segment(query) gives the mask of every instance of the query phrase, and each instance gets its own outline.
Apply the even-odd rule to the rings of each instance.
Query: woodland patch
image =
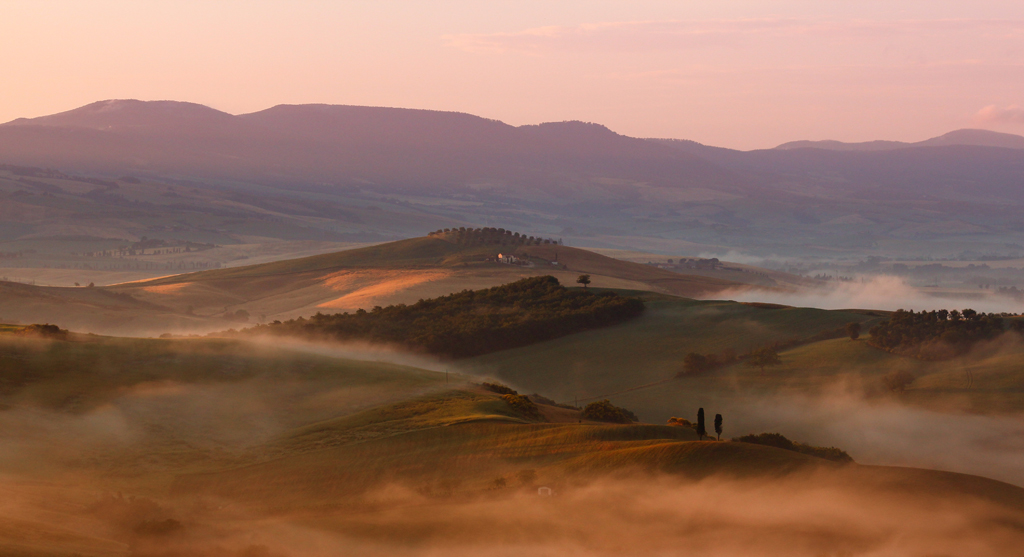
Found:
[[[588,330],[610,326],[638,317],[645,308],[641,300],[606,291],[597,293],[563,287],[552,275],[529,278],[501,286],[475,291],[468,290],[407,305],[402,304],[330,315],[319,313],[311,317],[275,322],[243,330],[240,334],[269,334],[313,339],[356,340],[396,344],[411,350],[449,358],[463,358],[524,346]]]

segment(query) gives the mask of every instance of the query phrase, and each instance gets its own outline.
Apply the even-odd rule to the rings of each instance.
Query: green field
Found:
[[[700,301],[639,292],[648,309],[640,318],[624,324],[513,350],[495,353],[465,361],[466,368],[491,373],[526,390],[535,390],[552,395],[561,401],[586,400],[618,393],[652,383],[670,382],[682,368],[683,359],[688,352],[715,353],[731,350],[739,354],[776,342],[798,341],[840,328],[851,322],[871,323],[880,318],[860,312],[830,311],[807,308],[780,308],[768,309],[754,305],[725,301]],[[668,417],[642,415],[645,419],[660,421]]]

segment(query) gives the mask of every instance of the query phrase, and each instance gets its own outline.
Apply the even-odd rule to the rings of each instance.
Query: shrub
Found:
[[[529,417],[536,418],[540,416],[537,406],[527,397],[523,395],[513,394],[503,394],[502,398],[512,409],[519,413]]]
[[[634,413],[623,408],[614,406],[608,399],[591,403],[585,406],[582,412],[582,417],[589,420],[613,423],[627,424],[639,421]]]
[[[495,383],[483,382],[482,387],[487,390],[500,394],[507,395],[518,395],[518,392],[503,384]]]
[[[845,463],[854,462],[852,458],[844,451],[835,447],[819,447],[793,442],[779,433],[764,433],[756,435],[749,434],[732,440],[736,442],[740,442],[763,445],[796,452],[832,461]]]
[[[32,337],[58,339],[66,339],[68,335],[68,330],[62,329],[56,325],[48,324],[33,324],[20,329],[17,334]]]
[[[735,362],[737,359],[735,351],[731,349],[727,349],[718,354],[701,354],[694,352],[690,352],[684,357],[683,364],[683,369],[677,373],[677,377],[701,375],[712,371]]]
[[[752,352],[746,360],[746,364],[751,367],[758,367],[763,375],[766,366],[773,366],[781,364],[781,360],[775,348],[770,346],[761,348]]]
[[[846,325],[845,330],[851,340],[856,340],[859,338],[861,330],[861,324],[857,322],[852,322]]]

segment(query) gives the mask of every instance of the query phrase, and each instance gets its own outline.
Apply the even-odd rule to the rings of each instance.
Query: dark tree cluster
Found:
[[[560,242],[554,239],[529,236],[501,228],[469,228],[461,227],[440,229],[429,233],[428,237],[436,237],[460,245],[476,246],[493,245],[519,246],[524,245],[559,244]]]
[[[17,331],[17,335],[31,337],[55,339],[66,339],[69,332],[68,330],[59,328],[57,325],[47,324],[33,324],[24,327]]]
[[[359,340],[396,344],[413,350],[451,358],[469,357],[528,345],[587,330],[613,325],[639,316],[644,310],[644,303],[637,298],[623,297],[611,292],[592,293],[588,291],[564,288],[553,276],[526,278],[506,285],[475,291],[465,291],[408,305],[402,304],[348,313],[328,315],[319,313],[308,319],[302,318],[259,326],[242,331],[247,334],[274,334],[318,339]]]
[[[888,320],[882,322],[871,329],[869,343],[882,349],[927,360],[943,359],[959,355],[969,350],[972,345],[980,341],[992,339],[1004,333],[1003,318],[969,309],[948,311],[943,309],[939,311],[919,312],[900,310],[893,313]]]
[[[763,433],[757,435],[749,434],[732,440],[736,442],[742,442],[769,446],[792,451],[833,461],[846,463],[853,462],[852,458],[844,451],[835,447],[818,447],[794,442],[779,433]]]
[[[618,407],[612,404],[609,400],[605,400],[594,402],[585,406],[581,414],[582,418],[589,420],[613,423],[627,424],[639,421],[638,417],[632,412],[624,408]]]
[[[763,375],[766,367],[779,365],[782,363],[777,351],[774,347],[768,346],[753,351],[748,355],[745,361],[746,365],[759,368]]]
[[[531,418],[538,418],[540,415],[539,410],[535,403],[530,400],[527,396],[515,394],[503,394],[502,398],[512,409],[521,414]]]
[[[677,377],[702,375],[724,366],[734,363],[738,359],[736,353],[731,350],[726,350],[719,354],[702,354],[694,352],[690,352],[684,357],[683,364],[683,369],[677,373]]]
[[[504,395],[508,394],[513,395],[518,395],[517,391],[503,384],[495,383],[484,382],[481,386],[485,389],[489,391]]]
[[[560,404],[553,400],[536,393],[528,396],[524,395],[520,395],[517,391],[503,384],[497,383],[484,382],[480,386],[489,391],[502,395],[502,399],[511,407],[518,412],[528,417],[535,418],[540,418],[539,408],[536,405],[536,403],[576,410],[573,405]]]

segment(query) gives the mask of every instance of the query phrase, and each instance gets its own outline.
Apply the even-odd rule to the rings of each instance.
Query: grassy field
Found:
[[[653,291],[686,296],[705,295],[744,285],[721,278],[685,275],[564,246],[517,246],[512,249],[521,257],[532,262],[532,267],[494,263],[493,258],[508,246],[461,246],[436,238],[422,237],[298,259],[170,276],[152,280],[92,288],[41,287],[0,282],[0,318],[24,323],[51,322],[74,330],[126,336],[157,336],[166,332],[212,332],[253,323],[307,316],[320,312],[342,312],[416,301],[465,290],[496,286],[532,276],[554,275],[565,285],[573,285],[580,274],[591,274],[594,287]],[[248,313],[247,319],[234,319],[239,310]]]
[[[463,362],[467,368],[493,374],[525,389],[549,393],[561,401],[587,400],[621,392],[648,384],[672,380],[683,368],[683,359],[688,352],[720,353],[729,349],[739,354],[776,342],[798,341],[840,328],[851,322],[872,323],[881,317],[862,312],[821,310],[810,308],[769,308],[735,302],[691,300],[639,292],[648,309],[640,318],[624,324],[513,350],[486,355]],[[661,422],[662,416],[644,416]]]
[[[923,470],[838,464],[793,452],[735,442],[698,441],[693,429],[649,424],[615,425],[587,422],[573,409],[541,405],[539,417],[520,414],[499,396],[467,381],[467,376],[351,358],[354,353],[303,345],[271,345],[212,339],[127,339],[73,334],[66,340],[27,339],[6,326],[0,333],[0,554],[33,556],[216,557],[413,554],[429,551],[460,555],[496,555],[526,537],[539,554],[577,553],[605,555],[608,548],[665,551],[674,543],[705,547],[725,535],[741,553],[770,542],[792,550],[794,542],[813,554],[845,548],[876,551],[892,541],[881,522],[852,527],[860,518],[895,509],[907,516],[930,516],[917,527],[902,523],[900,543],[922,550],[933,539],[956,545],[967,527],[993,548],[1012,547],[1024,526],[1024,490],[984,478]],[[834,377],[863,344],[829,340],[846,351],[810,371],[795,366],[777,371],[798,383],[817,373]],[[781,519],[761,529],[735,510],[777,504],[780,499],[799,501]],[[758,321],[759,312],[784,312],[735,304],[733,318]],[[707,514],[717,535],[676,526]],[[703,303],[665,301],[664,311],[696,311]],[[810,359],[819,342],[785,353],[788,366],[801,353]],[[810,333],[779,313],[772,324]],[[831,317],[822,311],[822,326],[858,313]],[[550,487],[557,496],[538,497],[538,487]],[[933,530],[951,520],[961,521],[951,530]],[[847,517],[819,523],[815,515]]]
[[[571,286],[580,273],[592,274],[593,286],[643,289],[691,296],[740,286],[730,281],[706,277],[683,275],[649,266],[610,258],[582,250],[563,246],[462,246],[438,238],[424,237],[299,259],[238,268],[217,270],[160,279],[118,287],[139,299],[170,307],[192,306],[195,312],[206,315],[213,311],[223,311],[224,304],[277,318],[282,315],[311,314],[322,309],[347,310],[415,301],[469,288],[473,289],[510,282],[524,277],[551,274]],[[492,260],[501,251],[511,251],[533,262],[533,266],[504,265]]]

